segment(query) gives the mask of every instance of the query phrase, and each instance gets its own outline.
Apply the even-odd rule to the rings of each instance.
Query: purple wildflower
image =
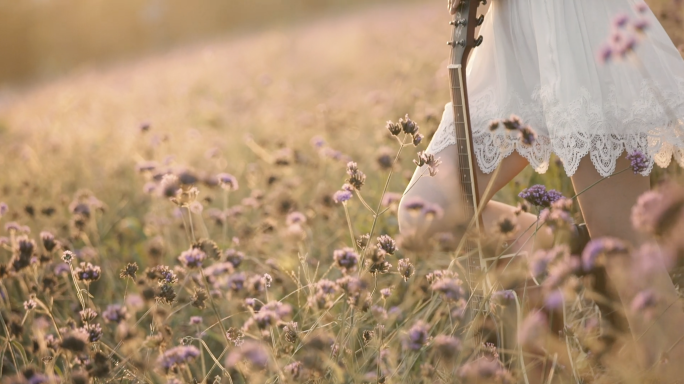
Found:
[[[315,147],[316,148],[321,148],[325,146],[325,140],[320,136],[313,136],[310,141],[311,145]]]
[[[658,236],[663,236],[673,233],[673,229],[681,219],[681,214],[684,207],[684,188],[673,184],[666,184],[660,187],[658,191],[649,191],[641,195],[636,204],[632,209],[631,217],[634,228],[645,233]]]
[[[7,204],[3,202],[1,203],[0,204],[0,217],[4,216],[7,212],[8,210],[9,209]]]
[[[547,191],[545,186],[537,184],[521,191],[518,196],[524,199],[531,204],[540,207],[550,207],[552,203],[564,196],[559,192],[553,189]]]
[[[654,308],[658,306],[659,300],[657,293],[651,289],[647,289],[638,293],[633,299],[631,303],[631,308],[633,312],[638,313],[643,313],[647,318],[651,316]]]
[[[426,202],[418,196],[413,196],[415,197],[410,197],[404,200],[403,201],[403,205],[405,209],[409,211],[414,216],[418,214],[426,206]]]
[[[198,357],[201,352],[194,346],[189,345],[185,346],[179,346],[170,349],[158,357],[157,362],[158,366],[166,373],[179,366],[184,365]]]
[[[635,20],[634,20],[632,24],[633,29],[639,33],[644,33],[644,31],[650,27],[650,22],[645,18],[639,18]]]
[[[462,346],[461,341],[457,338],[447,335],[439,335],[434,338],[432,345],[433,350],[442,358],[448,360],[453,358],[457,356],[461,350]]]
[[[444,211],[441,207],[441,206],[435,203],[431,203],[429,204],[425,204],[425,205],[422,210],[422,212],[427,220],[439,219],[444,215]]]
[[[289,225],[298,224],[302,224],[306,223],[306,216],[300,212],[296,211],[289,213],[286,218],[286,224]]]
[[[268,350],[259,342],[249,340],[251,341],[246,341],[238,348],[232,350],[225,360],[225,366],[228,368],[234,368],[240,361],[247,360],[253,365],[262,369],[267,367],[269,360]]]
[[[612,23],[613,27],[616,28],[621,28],[625,26],[626,26],[630,19],[628,15],[624,13],[619,13],[613,18]]]
[[[546,295],[545,300],[544,298],[545,307],[551,309],[560,309],[563,304],[563,294],[560,289],[556,289]]]
[[[522,143],[529,146],[533,144],[536,140],[537,139],[537,135],[535,131],[529,126],[524,126],[526,127],[521,128],[519,132],[520,132],[520,138]]]
[[[414,146],[418,146],[422,141],[424,137],[424,135],[418,133],[413,136],[413,140],[412,142]]]
[[[416,351],[420,350],[429,340],[429,328],[427,323],[422,320],[419,320],[409,329],[407,337],[404,340],[404,348],[409,350]]]
[[[106,310],[102,312],[102,317],[108,322],[113,322],[118,324],[123,321],[128,317],[127,308],[121,305],[117,304],[108,305]]]
[[[385,193],[382,199],[382,206],[387,207],[388,207],[394,204],[398,204],[401,199],[402,195],[398,193],[390,192],[386,192],[388,193]]]
[[[499,359],[491,359],[487,357],[483,357],[469,361],[459,368],[457,372],[458,377],[461,378],[463,383],[499,383],[506,384],[514,382],[513,377],[511,375],[502,364]]]
[[[613,49],[611,44],[609,43],[603,43],[597,52],[596,56],[597,62],[598,62],[603,65],[609,61],[613,54]]]
[[[203,319],[201,316],[191,316],[189,324],[192,325],[198,325],[202,323]]]
[[[189,250],[182,252],[178,259],[184,267],[192,269],[201,267],[203,261],[206,257],[206,255],[201,249],[197,248],[193,248]]]
[[[348,273],[352,271],[356,270],[359,260],[359,256],[352,248],[347,247],[337,250],[335,250],[333,254],[333,258],[337,265],[343,272]]]
[[[436,279],[431,285],[432,290],[443,294],[447,300],[457,301],[464,297],[465,293],[464,289],[462,287],[463,284],[461,280],[454,276],[455,277],[444,277]]]
[[[347,201],[351,199],[353,195],[350,191],[344,190],[338,190],[340,191],[336,191],[333,195],[333,201],[337,203],[342,203]]]
[[[494,303],[501,306],[506,306],[511,302],[515,300],[515,293],[511,290],[502,290],[493,293],[490,300]]]
[[[219,184],[224,190],[229,191],[234,191],[238,190],[239,186],[237,179],[232,175],[225,173],[221,173],[217,175],[217,177]]]
[[[99,341],[103,335],[103,331],[99,323],[88,323],[79,329],[88,334],[88,339],[91,343]]]
[[[627,252],[627,249],[624,243],[620,239],[609,237],[595,239],[590,241],[585,248],[582,254],[582,266],[585,271],[588,271],[597,266],[599,256],[604,255],[617,254]]]
[[[232,248],[231,248],[224,250],[224,254],[225,260],[233,265],[233,267],[238,268],[238,267],[244,259],[245,257],[244,253],[240,251],[238,251]]]
[[[570,229],[574,222],[570,213],[573,204],[573,200],[563,197],[552,203],[550,208],[544,209],[540,214],[540,222],[544,223],[553,229]]]
[[[649,168],[649,162],[646,156],[641,151],[637,150],[627,155],[627,159],[631,161],[631,167],[634,173],[634,174],[638,174],[642,173]]]
[[[649,9],[648,5],[644,2],[640,2],[642,3],[638,3],[633,6],[634,11],[640,14],[645,14]]]
[[[532,345],[536,343],[543,334],[544,330],[548,327],[546,317],[544,313],[539,310],[528,315],[524,320],[520,328],[518,335],[518,342],[523,345]]]

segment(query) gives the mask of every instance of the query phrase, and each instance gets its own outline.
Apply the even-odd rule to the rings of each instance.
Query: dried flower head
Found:
[[[129,278],[133,280],[137,279],[136,278],[136,274],[138,269],[138,266],[136,262],[132,262],[134,263],[128,263],[126,267],[121,270],[119,275],[121,279]]]
[[[350,177],[346,180],[355,190],[360,190],[364,184],[366,179],[366,175],[358,169],[358,166],[356,162],[351,161],[347,163],[347,173]]]
[[[391,135],[395,136],[399,135],[402,131],[402,127],[400,123],[395,123],[391,121],[387,121],[386,125],[386,129],[389,131]]]
[[[430,176],[434,176],[437,174],[439,165],[441,164],[441,158],[435,158],[434,154],[428,153],[424,151],[417,152],[418,158],[412,161],[419,167],[426,165],[428,166],[428,172]]]
[[[36,308],[37,304],[35,300],[31,299],[24,301],[23,305],[25,310],[28,311],[30,311]]]
[[[80,266],[73,271],[77,279],[86,283],[87,284],[98,280],[101,276],[101,269],[99,266],[95,266],[88,262],[82,262],[78,265]]]
[[[50,252],[57,246],[57,242],[56,242],[53,234],[47,231],[43,231],[40,233],[40,237],[42,241],[44,248],[49,252]]]
[[[413,136],[412,142],[414,146],[418,146],[422,141],[424,139],[424,135],[418,133],[414,135]]]
[[[377,238],[377,247],[383,250],[388,254],[393,255],[397,248],[395,240],[394,240],[388,235],[382,235],[378,237]]]
[[[408,258],[405,258],[398,261],[398,269],[399,273],[405,282],[409,280],[409,278],[413,276],[415,273],[415,268]]]
[[[409,135],[414,135],[418,132],[419,128],[417,124],[409,118],[408,114],[406,114],[404,118],[400,118],[399,120],[399,124],[401,125],[403,132]]]
[[[516,218],[512,216],[502,215],[499,219],[497,223],[497,232],[502,235],[506,235],[514,233],[518,230],[519,226]]]
[[[232,327],[230,327],[226,332],[227,339],[231,342],[237,347],[240,347],[244,341],[243,336],[244,338],[244,334],[242,330]]]

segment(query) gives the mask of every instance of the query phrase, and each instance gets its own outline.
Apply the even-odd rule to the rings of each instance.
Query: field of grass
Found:
[[[396,163],[391,163],[400,146],[384,125],[409,114],[429,140],[449,98],[446,73],[448,17],[441,2],[426,4],[382,5],[352,14],[318,20],[304,26],[268,29],[235,39],[196,45],[138,61],[72,75],[19,92],[5,92],[0,99],[0,187],[0,243],[0,376],[17,383],[64,382],[182,383],[295,382],[536,382],[519,367],[526,364],[549,382],[616,382],[637,377],[634,369],[601,355],[609,350],[591,298],[580,289],[573,296],[563,338],[549,336],[544,348],[508,351],[474,345],[456,336],[469,325],[461,322],[464,305],[457,276],[433,274],[450,266],[453,244],[447,237],[435,242],[433,252],[413,252],[408,241],[399,237],[394,204],[380,205],[382,192],[402,193],[414,169],[415,152],[426,147],[404,146]],[[560,167],[554,164],[544,176],[527,169],[495,198],[516,205],[521,189],[542,183],[572,197],[572,186]],[[357,196],[345,204],[334,203],[332,196],[346,182],[347,161],[355,161],[368,178]],[[681,4],[653,3],[676,43],[682,45]],[[652,178],[681,178],[675,164],[670,169],[654,171]],[[375,241],[382,234],[400,241],[396,252],[384,241]],[[364,259],[381,272],[371,274],[362,263]],[[74,254],[69,264],[61,259],[66,250]],[[492,356],[505,355],[504,364]]]

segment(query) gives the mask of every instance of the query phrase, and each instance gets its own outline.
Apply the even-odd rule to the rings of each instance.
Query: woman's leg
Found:
[[[659,353],[670,348],[672,344],[684,334],[684,312],[678,303],[667,308],[668,304],[678,300],[677,294],[664,264],[659,260],[653,260],[651,271],[640,276],[634,274],[637,270],[632,259],[626,256],[607,259],[606,270],[613,283],[622,302],[626,308],[625,313],[634,337],[639,339],[639,345],[646,349],[648,354],[646,363],[650,365],[660,358]],[[639,196],[650,189],[650,179],[628,171],[604,180],[578,197],[579,203],[590,234],[593,239],[605,236],[612,236],[631,242],[635,247],[640,245],[644,240],[643,236],[632,228],[631,221],[631,209]],[[652,321],[647,321],[642,313],[636,313],[630,310],[629,306],[636,294],[647,288],[654,289],[658,294],[662,305],[658,307],[660,311]],[[588,157],[581,160],[578,170],[572,177],[573,186],[578,193],[602,178],[598,173]],[[682,372],[681,363],[684,359],[684,345],[681,343],[670,352],[669,368]],[[618,159],[616,169],[620,170],[631,166],[625,155]]]
[[[399,206],[398,217],[400,232],[404,235],[411,235],[426,239],[437,232],[449,232],[461,237],[463,226],[466,222],[461,211],[463,202],[459,182],[459,167],[456,146],[449,146],[436,155],[442,162],[437,173],[434,177],[429,176],[425,167],[416,169]],[[527,160],[514,151],[510,156],[505,158],[500,165],[500,169],[493,179],[494,174],[483,174],[477,165],[475,167],[481,204],[486,204],[482,214],[485,232],[490,235],[496,231],[497,223],[502,216],[514,217],[515,207],[491,200],[492,196],[506,185],[528,164]],[[445,212],[441,219],[428,220],[422,215],[414,216],[406,208],[406,203],[417,197],[428,202],[439,205]],[[534,248],[549,248],[553,242],[552,234],[540,230],[534,242],[530,241],[523,247],[522,251],[530,251]],[[521,235],[523,231],[536,221],[536,216],[529,213],[521,213],[517,218],[519,229],[510,235],[512,240]],[[512,253],[519,250],[522,244],[531,236],[533,231],[527,231],[511,249]],[[483,196],[490,180],[493,184],[488,194]]]

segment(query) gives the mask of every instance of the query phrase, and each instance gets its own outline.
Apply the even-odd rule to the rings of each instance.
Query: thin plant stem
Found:
[[[356,249],[357,247],[354,234],[349,212],[348,213],[347,201],[343,202],[342,203],[344,210],[346,219],[348,226],[352,247]]]
[[[222,333],[226,341],[227,345],[230,345],[230,341],[227,334],[226,330],[222,322],[222,317],[219,312],[213,300],[209,286],[208,282],[202,268],[199,268],[202,278],[203,282],[207,291],[207,296],[208,294],[210,304],[214,312],[216,317]]]
[[[192,242],[193,244],[196,240],[192,218],[192,215],[190,210],[189,207],[186,207],[186,208],[188,215],[189,224],[190,224]]]

